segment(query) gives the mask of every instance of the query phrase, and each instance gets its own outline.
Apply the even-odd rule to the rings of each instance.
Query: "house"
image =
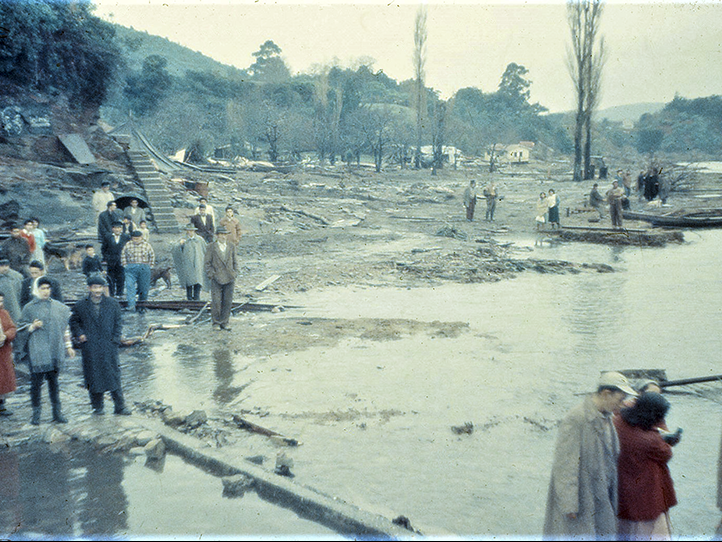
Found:
[[[528,163],[531,155],[531,151],[534,146],[534,142],[522,141],[516,144],[505,145],[500,143],[494,144],[492,148],[488,149],[485,153],[484,161],[491,161],[493,152],[494,160],[500,163],[514,164],[515,163]]]

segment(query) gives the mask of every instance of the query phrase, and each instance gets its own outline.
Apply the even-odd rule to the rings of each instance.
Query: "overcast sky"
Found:
[[[353,3],[328,0],[324,2],[224,0],[96,0],[98,17],[167,38],[227,64],[245,69],[253,63],[252,53],[269,38],[282,48],[282,55],[293,73],[306,72],[314,66],[333,62],[335,56],[342,67],[352,65],[358,58],[373,57],[374,66],[398,81],[412,78],[413,25],[419,2],[383,3],[367,0]],[[566,63],[569,34],[563,2],[481,1],[448,2],[428,1],[428,40],[426,83],[447,98],[460,88],[475,86],[486,92],[495,91],[505,67],[513,61],[528,68],[533,102],[539,102],[554,112],[574,109],[574,100]],[[602,29],[608,51],[600,108],[642,102],[669,102],[676,93],[688,98],[722,94],[722,0],[690,3],[652,2],[631,3],[611,0],[605,6]]]

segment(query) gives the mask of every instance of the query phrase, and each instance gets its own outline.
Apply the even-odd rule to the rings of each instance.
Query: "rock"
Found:
[[[135,436],[135,442],[137,446],[143,447],[145,446],[154,439],[158,438],[158,435],[151,431],[142,431]]]
[[[161,439],[157,438],[152,440],[144,446],[144,450],[149,461],[150,460],[159,460],[164,458],[166,450],[164,442]]]
[[[43,436],[43,440],[47,443],[52,444],[57,444],[69,441],[72,438],[58,429],[54,427],[49,427]]]
[[[294,477],[290,470],[293,466],[293,459],[287,456],[286,452],[279,451],[276,458],[275,473],[279,475],[290,477]]]
[[[250,462],[257,465],[262,465],[265,459],[263,455],[258,455],[254,456],[246,457],[245,459]]]
[[[184,418],[184,423],[191,427],[197,427],[207,422],[207,413],[203,410],[194,410]]]
[[[183,424],[185,418],[182,413],[175,412],[171,409],[167,409],[162,412],[162,419],[165,424],[170,426],[177,427]]]
[[[223,488],[223,497],[230,498],[242,498],[247,491],[253,488],[254,480],[246,475],[241,474],[222,478]]]

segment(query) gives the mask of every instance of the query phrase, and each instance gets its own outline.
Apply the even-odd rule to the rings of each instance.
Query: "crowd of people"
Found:
[[[138,199],[133,197],[125,209],[119,210],[109,183],[104,183],[92,198],[100,250],[99,256],[93,244],[87,244],[81,267],[87,286],[87,296],[69,308],[64,302],[61,284],[54,278],[47,276],[43,249],[47,243],[47,236],[36,217],[26,220],[23,227],[12,223],[8,228],[10,234],[0,245],[0,417],[13,415],[6,405],[5,397],[17,389],[15,363],[27,363],[30,379],[31,424],[39,425],[42,417],[41,394],[43,383],[47,381],[53,422],[67,423],[61,407],[58,376],[67,360],[75,357],[77,349],[81,352],[84,380],[93,414],[102,415],[104,394],[108,392],[113,400],[115,415],[130,415],[122,393],[118,352],[122,335],[122,301],[127,312],[144,313],[156,257],[151,241],[146,214]],[[185,235],[172,246],[171,252],[180,284],[185,289],[187,300],[199,300],[202,289],[210,291],[212,327],[229,332],[235,280],[239,270],[237,246],[241,236],[241,225],[230,205],[216,228],[213,208],[202,198],[185,228]]]

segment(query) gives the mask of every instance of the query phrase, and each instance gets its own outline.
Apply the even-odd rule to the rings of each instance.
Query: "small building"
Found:
[[[494,144],[492,148],[488,149],[485,153],[485,161],[491,161],[493,152],[494,160],[499,163],[511,164],[518,163],[528,163],[531,156],[531,151],[534,146],[533,142],[522,141],[516,144],[505,145],[500,143]]]

